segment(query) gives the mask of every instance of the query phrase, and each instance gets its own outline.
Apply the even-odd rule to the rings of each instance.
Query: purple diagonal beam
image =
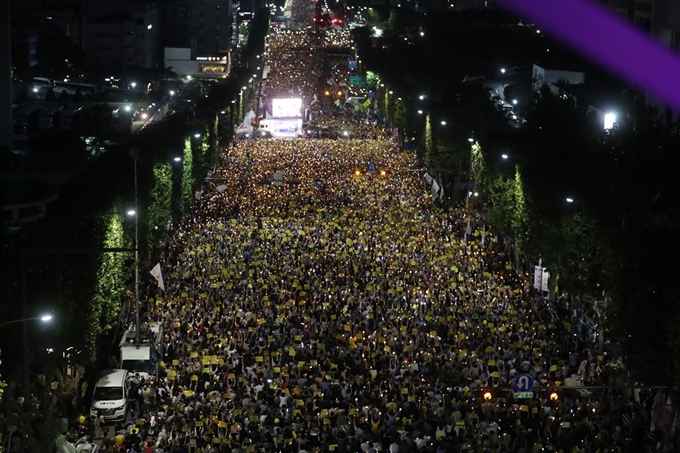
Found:
[[[531,20],[548,30],[566,44],[598,64],[641,89],[645,89],[674,109],[680,111],[680,59],[672,51],[643,33],[618,19],[602,7],[584,0],[501,0],[505,4],[519,15]]]

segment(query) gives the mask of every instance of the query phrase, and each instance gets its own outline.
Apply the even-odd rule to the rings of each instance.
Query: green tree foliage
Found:
[[[196,183],[193,177],[193,156],[191,142],[191,138],[186,138],[184,143],[183,156],[183,166],[181,186],[181,200],[182,212],[191,205],[193,197],[193,190]]]
[[[379,80],[379,76],[374,72],[370,70],[366,72],[366,82],[367,86],[369,89],[374,90],[377,88]]]
[[[516,167],[515,175],[512,187],[512,199],[513,203],[512,207],[511,226],[516,245],[519,250],[525,250],[531,239],[531,224],[529,216],[527,195],[525,191],[519,167]]]
[[[171,193],[172,195],[172,172],[171,165],[166,162],[156,164],[153,168],[153,186],[150,193],[150,203],[147,209],[147,217],[148,241],[145,256],[149,256],[154,247],[155,247],[166,238],[168,231],[168,224],[171,220],[172,212]]]
[[[97,273],[97,284],[92,302],[92,310],[89,316],[98,321],[91,324],[95,330],[90,334],[95,337],[115,326],[120,309],[126,292],[125,285],[129,278],[129,271],[125,266],[127,259],[122,253],[103,253],[99,255],[100,263]],[[105,235],[102,246],[106,248],[121,248],[125,247],[123,223],[121,213],[123,208],[120,203],[116,203],[111,213],[105,216],[106,228]]]
[[[401,100],[397,98],[393,103],[394,105],[394,125],[402,130],[404,130],[407,126],[409,117],[407,107],[405,101]]]
[[[435,162],[435,149],[431,118],[430,114],[427,114],[425,120],[424,141],[423,159],[425,164],[429,167],[433,166]]]

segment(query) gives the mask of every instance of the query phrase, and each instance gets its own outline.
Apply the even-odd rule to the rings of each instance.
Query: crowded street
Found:
[[[371,110],[342,109],[323,93],[330,81],[347,80],[346,61],[326,50],[351,46],[348,30],[304,28],[271,31],[264,61],[271,69],[261,91],[269,98],[301,97],[311,114],[310,128],[327,131],[326,138],[242,139],[227,147],[203,192],[173,232],[161,260],[165,292],[154,287],[144,306],[144,322],[163,324],[164,354],[157,377],[135,379],[129,419],[103,432],[105,451],[166,452],[207,451],[242,452],[426,452],[632,452],[629,440],[638,425],[651,425],[643,408],[653,397],[645,391],[596,390],[626,377],[615,367],[617,358],[597,350],[592,319],[571,306],[568,294],[550,300],[534,289],[529,276],[514,267],[510,248],[475,207],[439,203],[425,186],[414,156],[403,151],[393,131]],[[529,375],[535,384],[530,398],[516,398],[512,386],[518,375]],[[567,382],[577,382],[591,390],[569,390]],[[344,96],[362,95],[344,86]]]

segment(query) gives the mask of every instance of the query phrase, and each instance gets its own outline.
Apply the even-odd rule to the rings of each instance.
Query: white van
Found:
[[[126,417],[128,407],[129,375],[128,370],[118,369],[104,371],[95,385],[90,413],[91,417],[103,416],[105,422],[111,422],[124,421]]]

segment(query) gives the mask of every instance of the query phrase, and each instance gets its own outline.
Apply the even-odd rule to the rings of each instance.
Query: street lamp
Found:
[[[2,326],[19,323],[30,321],[40,321],[44,323],[50,322],[53,318],[53,316],[49,314],[44,314],[44,315],[25,318],[0,323],[0,326]],[[27,350],[27,345],[24,345],[24,349]]]
[[[518,101],[515,99],[513,99],[512,102],[513,105],[517,105]]]
[[[175,91],[174,90],[170,90],[170,91],[169,93],[171,97],[175,95]]]
[[[611,112],[604,114],[604,130],[608,130],[613,128],[615,123],[617,119],[617,117],[616,113]]]
[[[507,73],[506,72],[506,69],[505,68],[501,68],[500,72],[503,74]]]
[[[133,209],[131,209],[127,211],[127,215],[130,217],[134,216],[136,215],[136,211]]]
[[[504,159],[508,159],[509,157],[510,156],[506,154],[502,154],[501,157]]]
[[[569,197],[567,197],[566,200],[567,203],[573,203],[574,201],[574,199]]]
[[[418,114],[423,114],[423,111],[422,110],[418,110]]]
[[[137,85],[136,82],[133,82],[130,84],[131,86],[133,90],[136,86]]]
[[[424,100],[425,96],[424,95],[420,95],[419,98],[420,100]]]
[[[197,133],[195,134],[194,135],[195,138],[200,138],[201,136],[201,134],[199,133]]]
[[[445,126],[447,123],[446,121],[442,120],[441,123],[441,125]]]
[[[182,160],[181,157],[174,157],[174,159],[172,159],[176,162],[180,162]]]
[[[468,137],[468,141],[471,143],[475,142],[474,141],[474,138],[470,137],[469,139]]]

